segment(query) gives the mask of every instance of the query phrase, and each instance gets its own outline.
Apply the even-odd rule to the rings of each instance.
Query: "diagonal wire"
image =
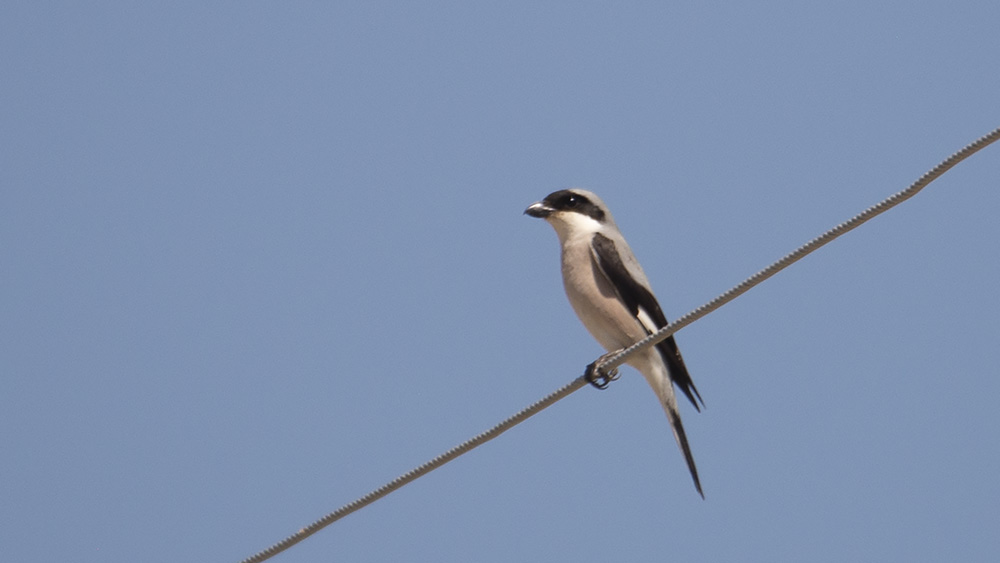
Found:
[[[719,308],[817,249],[913,196],[925,187],[957,164],[1000,138],[1000,128],[997,128],[961,149],[927,172],[907,188],[890,196],[847,221],[838,225],[803,245],[709,302],[684,315],[656,332],[628,347],[599,360],[596,367],[599,372],[607,373],[626,362],[629,357],[656,344],[685,327]]]
[[[922,176],[908,188],[893,195],[800,247],[711,301],[684,315],[652,335],[627,348],[598,360],[597,367],[602,372],[607,373],[624,363],[628,357],[665,339],[679,330],[719,308],[803,257],[838,237],[911,197],[952,167],[1000,138],[1000,128],[997,128],[952,155]],[[586,376],[581,376],[488,430],[453,448],[382,486],[332,512],[268,548],[241,561],[241,563],[258,563],[266,560],[298,543],[332,523],[364,507],[467,452],[487,442],[588,384]]]
[[[240,563],[255,563],[264,561],[298,543],[330,524],[364,507],[465,453],[492,439],[586,385],[587,381],[583,375],[488,430],[455,447],[348,504],[330,513],[313,523],[265,550],[245,559]]]

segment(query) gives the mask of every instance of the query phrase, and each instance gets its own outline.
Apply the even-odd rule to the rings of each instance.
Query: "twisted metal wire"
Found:
[[[414,480],[438,468],[461,455],[493,439],[518,424],[586,385],[587,381],[583,375],[486,431],[466,441],[425,463],[396,478],[382,486],[330,513],[265,550],[245,559],[240,563],[256,563],[264,561],[298,543],[332,523],[372,503]]]
[[[709,302],[682,316],[653,334],[614,354],[603,357],[603,361],[598,361],[596,368],[599,373],[606,373],[626,362],[629,357],[656,344],[690,324],[709,314],[814,251],[871,219],[910,198],[957,164],[1000,138],[1000,128],[997,128],[961,149],[924,174],[907,188],[888,197],[845,222],[838,225],[806,243]]]
[[[997,128],[947,158],[908,187],[813,239],[709,302],[682,316],[662,329],[631,346],[597,361],[595,365],[598,371],[605,374],[624,363],[630,356],[663,340],[683,328],[719,308],[780,271],[843,234],[908,199],[957,164],[1000,138],[1000,128]],[[586,385],[588,381],[585,374],[486,431],[466,441],[359,498],[332,512],[268,548],[239,563],[260,563],[282,552],[336,521],[368,505],[467,452],[487,442]]]

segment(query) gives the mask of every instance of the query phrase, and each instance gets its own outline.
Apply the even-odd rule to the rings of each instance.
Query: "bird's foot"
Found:
[[[598,365],[610,357],[612,353],[604,355],[596,361],[588,365],[584,374],[587,381],[596,388],[602,390],[606,389],[611,382],[619,378],[618,368],[614,368],[608,371],[602,368],[598,368]]]

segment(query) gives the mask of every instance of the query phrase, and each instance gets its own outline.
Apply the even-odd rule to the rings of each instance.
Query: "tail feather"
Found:
[[[704,500],[704,495],[696,466],[681,419],[678,408],[676,396],[673,385],[665,368],[661,370],[656,368],[656,373],[652,378],[647,374],[646,379],[655,390],[669,421],[675,438],[685,460],[697,491]]]
[[[674,436],[683,454],[698,493],[704,500],[704,495],[695,463],[679,413],[674,407],[664,404],[664,408],[666,412],[672,428]]]

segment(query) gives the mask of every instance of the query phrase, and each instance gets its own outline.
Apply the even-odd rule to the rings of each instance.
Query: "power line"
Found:
[[[813,239],[709,302],[682,316],[659,331],[623,350],[604,356],[594,363],[599,373],[610,374],[633,354],[652,346],[724,305],[817,249],[913,196],[952,167],[1000,138],[1000,128],[997,128],[952,155],[923,175],[907,188],[891,196]],[[298,543],[332,523],[364,507],[467,452],[487,442],[588,384],[587,377],[583,375],[488,430],[468,440],[363,496],[332,512],[268,548],[240,562],[243,563],[258,563],[266,560]]]
[[[486,431],[470,439],[363,496],[356,500],[341,507],[265,550],[245,559],[240,563],[255,563],[264,561],[296,544],[330,524],[364,507],[465,453],[494,438],[584,386],[588,384],[585,376],[581,376],[566,385]]]
[[[595,367],[598,371],[609,371],[621,365],[632,355],[658,343],[681,329],[721,307],[760,283],[819,248],[915,195],[921,190],[957,164],[1000,138],[1000,128],[997,128],[952,155],[924,174],[907,188],[890,196],[877,204],[872,206],[845,222],[838,225],[806,243],[709,302],[684,315],[655,333],[626,348],[615,353],[604,356]]]

